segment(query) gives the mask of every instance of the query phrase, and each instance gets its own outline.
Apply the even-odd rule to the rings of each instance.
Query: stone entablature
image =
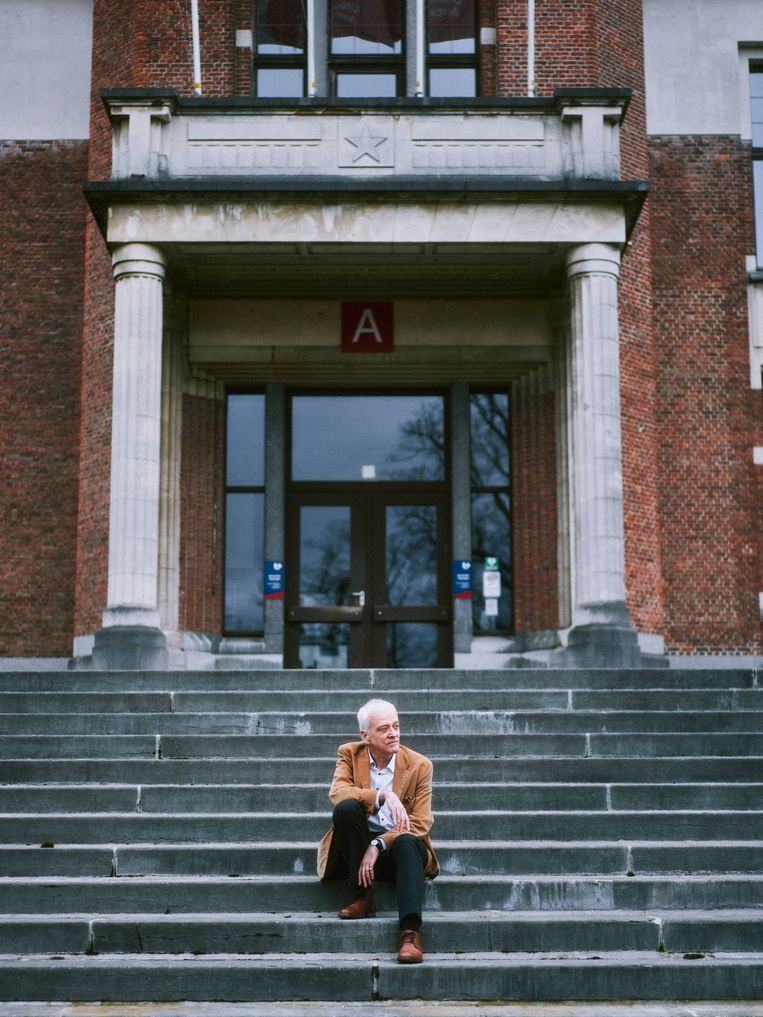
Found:
[[[114,128],[113,179],[155,179],[258,176],[299,178],[326,177],[356,179],[437,175],[452,178],[474,175],[562,181],[620,179],[619,129],[629,98],[628,90],[566,89],[544,99],[427,101],[413,100],[342,102],[310,99],[295,103],[232,99],[224,100],[182,99],[172,90],[105,91],[103,95]]]

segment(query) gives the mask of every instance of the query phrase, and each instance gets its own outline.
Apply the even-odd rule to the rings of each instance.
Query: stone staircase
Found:
[[[762,999],[763,985],[763,692],[755,671],[559,671],[526,669],[495,671],[218,672],[3,674],[0,680],[0,1000],[579,1000]],[[397,703],[405,742],[434,759],[434,838],[443,871],[428,888],[424,965],[396,965],[397,932],[391,887],[379,887],[380,916],[361,923],[340,922],[335,916],[347,893],[344,885],[317,882],[314,848],[329,822],[328,790],[337,744],[356,737],[355,711],[372,693]]]

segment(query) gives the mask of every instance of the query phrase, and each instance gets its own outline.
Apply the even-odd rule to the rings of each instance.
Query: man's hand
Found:
[[[358,876],[358,882],[361,887],[366,888],[372,886],[374,879],[374,874],[375,864],[380,854],[378,848],[371,843],[366,850],[361,861]]]
[[[398,796],[392,791],[386,791],[381,794],[379,803],[388,805],[393,820],[395,824],[395,829],[400,832],[406,831],[410,831],[410,820],[407,812]]]

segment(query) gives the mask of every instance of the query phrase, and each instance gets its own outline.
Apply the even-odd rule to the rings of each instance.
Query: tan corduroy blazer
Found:
[[[399,797],[410,818],[410,832],[421,839],[427,851],[425,878],[432,879],[439,873],[439,865],[429,837],[429,832],[434,821],[431,811],[432,779],[432,763],[428,758],[401,745],[396,757],[393,790]],[[363,741],[340,745],[333,781],[328,795],[333,806],[346,799],[358,800],[369,814],[373,813],[377,792],[371,788],[370,765],[367,747]],[[333,844],[333,827],[321,840],[318,850],[318,874],[321,879],[330,879],[339,877],[340,861],[339,853]],[[392,830],[381,835],[389,848],[400,832]]]

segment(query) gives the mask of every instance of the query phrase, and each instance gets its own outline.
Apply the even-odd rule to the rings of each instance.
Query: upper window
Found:
[[[474,0],[428,0],[427,37],[428,94],[435,97],[477,96],[477,45],[476,12]]]
[[[750,76],[752,133],[753,175],[757,262],[759,268],[763,268],[763,65],[752,64]]]
[[[404,0],[330,0],[329,57],[331,94],[341,98],[392,97],[405,94],[404,31]]]
[[[254,81],[256,94],[260,96],[291,98],[304,96],[306,86],[306,58],[307,30],[305,14],[302,0],[256,0],[254,26],[254,56],[255,68]]]
[[[398,96],[470,97],[478,93],[477,0],[360,0],[315,0],[308,10],[305,0],[255,0],[254,29],[254,86],[257,96],[291,98],[307,95],[322,95],[343,98],[390,98]]]

